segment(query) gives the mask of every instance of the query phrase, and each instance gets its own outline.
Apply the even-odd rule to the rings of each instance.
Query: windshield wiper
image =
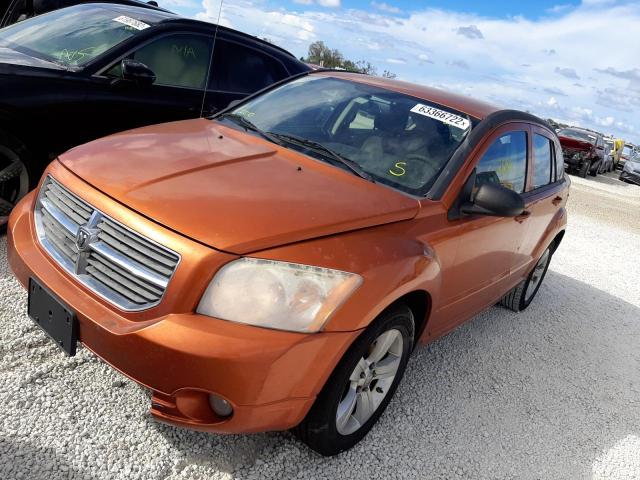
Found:
[[[227,113],[215,118],[218,119],[228,119],[242,127],[247,131],[252,131],[259,134],[259,135],[268,140],[279,145],[283,143],[279,141],[276,136],[262,130],[245,117],[241,115],[233,113]]]
[[[362,169],[359,164],[336,152],[330,148],[318,142],[293,135],[272,132],[268,132],[268,134],[282,140],[300,145],[322,153],[339,163],[345,166],[354,173],[365,180],[375,183],[375,181],[372,176]]]

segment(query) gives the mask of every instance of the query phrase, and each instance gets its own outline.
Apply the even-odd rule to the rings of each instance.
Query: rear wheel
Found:
[[[524,310],[528,307],[537,293],[546,275],[552,256],[552,248],[547,248],[538,261],[536,265],[527,278],[508,293],[501,299],[500,304],[505,307],[517,312]]]
[[[362,333],[347,352],[327,382],[305,419],[294,431],[297,437],[318,453],[328,456],[335,455],[352,447],[364,437],[382,414],[392,397],[403,375],[413,346],[414,321],[411,309],[401,304],[384,313],[368,328]]]
[[[29,175],[25,162],[26,150],[24,146],[14,138],[0,131],[0,231],[4,230],[10,213],[18,201],[29,191],[30,183]]]

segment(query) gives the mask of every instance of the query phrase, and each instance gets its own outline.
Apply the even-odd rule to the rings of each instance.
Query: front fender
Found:
[[[414,291],[425,291],[433,301],[439,295],[441,282],[441,268],[439,260],[431,248],[406,233],[413,222],[407,221],[312,240],[258,252],[252,255],[261,258],[313,265],[356,273],[363,277],[363,283],[359,288],[336,312],[325,327],[325,331],[335,332],[365,329],[383,310],[403,296]]]

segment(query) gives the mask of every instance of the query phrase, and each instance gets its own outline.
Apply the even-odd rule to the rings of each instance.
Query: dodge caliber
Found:
[[[431,342],[496,302],[516,312],[527,308],[540,288],[553,255],[564,236],[569,185],[557,136],[545,122],[527,113],[499,109],[479,101],[402,82],[340,72],[319,71],[302,75],[254,96],[212,118],[181,121],[119,133],[76,148],[60,156],[46,169],[38,187],[18,204],[9,221],[9,264],[28,293],[28,315],[70,356],[80,344],[152,392],[151,411],[156,418],[174,425],[214,432],[249,432],[292,429],[300,439],[322,455],[333,455],[351,447],[368,433],[390,402],[416,344]]]

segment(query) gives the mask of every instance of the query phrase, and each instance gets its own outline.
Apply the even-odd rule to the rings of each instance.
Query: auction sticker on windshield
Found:
[[[469,119],[460,116],[437,108],[421,104],[418,104],[410,110],[413,112],[425,116],[460,129],[465,130],[469,128],[470,123]]]
[[[115,21],[139,30],[143,30],[150,27],[150,25],[140,21],[127,16],[122,16],[112,19]]]

